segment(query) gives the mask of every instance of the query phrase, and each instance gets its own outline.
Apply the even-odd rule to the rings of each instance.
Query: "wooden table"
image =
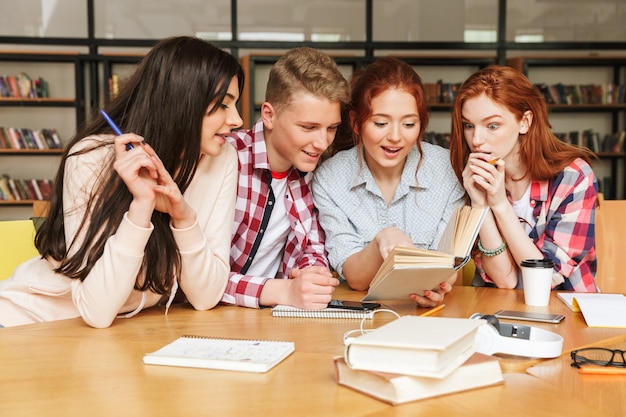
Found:
[[[624,398],[626,394],[626,375],[603,375],[579,374],[577,369],[570,365],[572,361],[568,353],[556,359],[545,361],[529,368],[527,372],[559,388],[560,391],[572,397],[577,397],[589,405],[600,410],[608,415],[619,417],[626,416],[626,402]],[[611,349],[626,350],[626,335],[620,340],[614,339],[591,344],[595,347],[605,347]]]
[[[238,416],[427,416],[452,415],[509,416],[612,415],[559,388],[526,373],[506,373],[503,385],[435,398],[394,407],[336,384],[332,358],[343,353],[343,333],[359,327],[360,320],[272,318],[270,309],[258,310],[232,306],[219,306],[211,311],[197,312],[187,306],[177,305],[165,316],[162,308],[149,309],[130,319],[118,319],[109,329],[92,329],[79,319],[0,329],[0,415],[5,416],[187,416],[217,415]],[[185,334],[251,339],[288,340],[296,342],[296,352],[268,373],[263,374],[143,365],[142,356]],[[536,325],[565,335],[565,350],[599,341],[616,339],[624,332],[617,329],[589,329],[578,313],[572,313],[555,297],[548,308],[539,309],[524,306],[521,291],[463,287],[456,287],[446,298],[446,307],[437,315],[452,317],[469,317],[473,312],[491,313],[501,308],[559,312],[568,316],[560,325],[540,324]],[[426,311],[410,301],[385,304],[401,314],[417,314]],[[368,326],[377,326],[394,318],[390,313],[378,313]],[[337,291],[335,298],[358,299],[364,294],[343,289]],[[505,358],[503,362],[519,363],[521,358]]]

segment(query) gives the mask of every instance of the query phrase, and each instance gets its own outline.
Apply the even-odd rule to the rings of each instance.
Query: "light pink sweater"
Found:
[[[84,281],[69,278],[53,272],[56,262],[36,257],[20,265],[9,279],[0,283],[0,325],[9,326],[80,317],[89,325],[100,328],[109,327],[119,313],[136,312],[155,305],[162,299],[161,295],[147,291],[142,293],[133,289],[143,261],[144,250],[153,229],[135,226],[125,215],[117,231],[107,242],[103,254]],[[213,308],[220,300],[228,280],[229,266],[229,253],[237,185],[237,162],[234,148],[226,145],[218,157],[202,156],[197,171],[184,197],[197,212],[197,223],[186,229],[172,229],[182,260],[182,270],[177,282],[192,306],[199,311]],[[106,158],[112,157],[113,146],[106,146],[80,156],[68,158],[66,166],[64,195],[65,233],[68,246],[76,232],[84,212],[84,205]],[[101,140],[106,137],[90,137],[78,144],[78,148],[88,140]]]

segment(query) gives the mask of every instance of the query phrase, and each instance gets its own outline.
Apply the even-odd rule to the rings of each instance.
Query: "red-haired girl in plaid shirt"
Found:
[[[597,291],[595,283],[596,262],[594,225],[598,183],[590,165],[594,156],[589,150],[573,146],[559,140],[551,131],[546,104],[542,95],[521,72],[509,67],[493,65],[479,71],[468,78],[460,88],[453,112],[451,146],[451,161],[457,176],[462,182],[473,207],[490,207],[491,211],[481,229],[474,258],[477,270],[473,285],[493,285],[506,288],[519,288],[521,284],[519,265],[523,259],[549,258],[554,262],[553,289],[593,292]]]

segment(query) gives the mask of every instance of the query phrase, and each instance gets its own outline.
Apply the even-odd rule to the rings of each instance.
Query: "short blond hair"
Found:
[[[350,97],[348,82],[339,70],[335,61],[325,53],[309,47],[298,47],[290,50],[275,63],[270,71],[269,78],[266,89],[265,101],[270,103],[277,112],[290,104],[294,94],[300,91],[305,91],[317,97],[346,104]]]

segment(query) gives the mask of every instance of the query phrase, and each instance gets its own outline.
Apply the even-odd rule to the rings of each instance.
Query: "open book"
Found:
[[[626,298],[623,294],[601,293],[558,292],[556,296],[574,312],[581,312],[589,328],[590,327],[607,327],[626,328]]]
[[[432,250],[401,246],[395,247],[388,256],[371,282],[368,293],[362,301],[400,299],[406,298],[413,293],[420,295],[427,290],[438,288],[439,284],[449,278],[469,260],[472,247],[488,210],[465,206],[455,210],[445,229],[438,246],[438,250]]]

